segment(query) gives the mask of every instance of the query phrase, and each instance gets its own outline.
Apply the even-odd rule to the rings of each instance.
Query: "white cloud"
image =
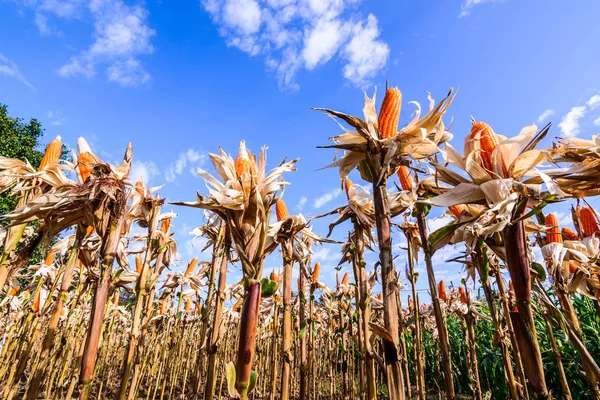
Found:
[[[94,41],[88,49],[73,57],[58,70],[59,75],[66,77],[81,75],[91,78],[96,72],[97,65],[107,65],[107,76],[109,81],[115,82],[123,86],[136,86],[148,82],[150,76],[144,69],[137,57],[144,54],[151,54],[154,49],[150,41],[156,33],[147,23],[148,11],[140,6],[129,6],[121,0],[90,0],[89,9],[94,20]]]
[[[5,75],[9,77],[13,78],[19,81],[28,87],[35,92],[36,90],[34,86],[28,81],[22,73],[19,68],[14,62],[10,60],[1,53],[0,54],[0,75]]]
[[[554,110],[550,109],[546,109],[538,118],[537,121],[541,123],[550,117],[555,114]]]
[[[500,1],[498,0],[464,0],[461,6],[461,13],[459,14],[459,18],[465,17],[470,15],[473,7],[484,3],[495,3]]]
[[[151,185],[152,180],[160,174],[158,167],[151,161],[139,161],[133,160],[130,173],[130,179],[132,182],[143,181],[147,186]]]
[[[577,107],[572,107],[570,111],[564,116],[558,126],[564,134],[568,137],[576,137],[579,133],[579,120],[585,116],[586,112],[586,106],[575,106]]]
[[[180,154],[177,160],[169,165],[166,170],[164,177],[167,182],[173,182],[184,170],[188,165],[192,165],[199,166],[203,163],[206,158],[206,154],[202,153],[190,148],[186,151]]]
[[[453,220],[451,217],[444,215],[437,217],[428,221],[428,227],[431,233],[451,223]]]
[[[594,125],[596,126],[600,126],[600,117],[594,120]]]
[[[348,27],[344,25],[338,20],[320,20],[308,33],[305,39],[305,44],[302,53],[306,68],[310,70],[314,69],[317,65],[328,62],[331,58],[338,50],[342,41],[347,35],[348,31]]]
[[[239,31],[245,35],[250,35],[255,33],[259,30],[261,22],[261,9],[258,3],[254,0],[227,0],[223,8],[223,20],[228,26]]]
[[[596,108],[600,106],[600,94],[595,94],[597,95],[592,96],[586,103],[590,110],[594,110]]]
[[[366,86],[377,73],[384,68],[388,60],[389,54],[389,46],[384,42],[377,39],[379,36],[379,31],[376,18],[370,13],[365,24],[360,22],[355,25],[353,29],[353,36],[349,43],[344,47],[344,57],[348,62],[344,69],[344,77],[351,81],[356,85],[362,87]]]
[[[301,211],[304,207],[306,205],[307,201],[308,200],[306,196],[301,196],[301,198],[299,200],[297,206],[296,204],[296,209],[300,210]]]
[[[331,201],[338,197],[342,192],[341,188],[336,188],[319,197],[314,201],[313,206],[313,207],[317,209],[320,208]]]
[[[303,68],[311,70],[330,61],[337,55],[344,65],[343,76],[356,86],[363,86],[386,66],[389,53],[389,46],[381,40],[376,17],[371,14],[364,20],[357,11],[357,6],[362,0],[267,0],[263,1],[251,0],[202,0],[203,7],[211,16],[228,45],[236,47],[252,56],[262,55],[267,65],[276,74],[280,87],[286,89],[295,89],[299,87],[295,80],[298,71]]]
[[[61,111],[53,111],[51,110],[47,112],[47,116],[49,120],[49,123],[54,126],[59,126],[63,124],[66,120]]]

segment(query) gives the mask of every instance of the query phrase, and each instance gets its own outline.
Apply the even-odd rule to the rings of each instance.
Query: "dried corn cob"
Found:
[[[196,266],[198,261],[197,257],[194,257],[190,262],[188,265],[186,270],[184,274],[184,277],[187,277],[191,275],[194,270]]]
[[[599,231],[598,225],[594,211],[588,207],[584,207],[580,209],[579,215],[581,224],[581,228],[583,232],[584,237],[589,237],[593,235]]]
[[[411,177],[409,168],[408,167],[403,165],[404,166],[400,166],[397,172],[397,176],[398,176],[402,189],[410,191],[413,187],[413,181]]]
[[[466,304],[467,302],[467,298],[465,289],[461,286],[458,287],[459,291],[460,299],[463,304]]]
[[[318,281],[320,273],[320,264],[318,261],[315,265],[315,266],[312,273],[312,281],[314,282]]]
[[[136,270],[136,271],[139,275],[142,271],[143,267],[142,261],[142,257],[141,254],[137,254],[135,258]]]
[[[447,294],[444,280],[439,281],[438,294],[439,299],[446,303],[447,299]]]
[[[475,141],[479,141],[480,156],[482,165],[481,166],[487,170],[489,175],[493,178],[497,177],[495,176],[492,157],[494,150],[499,146],[499,141],[497,136],[490,126],[484,122],[475,122],[472,126],[470,135],[468,140]],[[503,160],[502,161],[502,172],[504,178],[508,177],[508,171]]]
[[[564,227],[566,228],[562,228],[561,232],[564,239],[569,240],[579,240],[579,235],[574,231],[569,228],[568,228]]]
[[[552,213],[547,215],[545,219],[546,233],[546,243],[562,243],[563,241],[562,236],[560,232],[560,228],[556,216]]]
[[[387,90],[381,107],[378,119],[378,126],[380,134],[380,138],[383,139],[389,138],[395,136],[397,133],[400,111],[402,97],[398,88],[391,88]]]
[[[288,213],[287,207],[284,201],[280,199],[277,199],[276,204],[275,203],[277,220],[281,221],[286,218],[289,214]]]
[[[58,160],[59,160],[62,150],[62,146],[61,137],[57,136],[47,147],[39,166],[38,171],[42,171],[49,165]]]
[[[238,177],[241,177],[243,173],[249,170],[252,170],[253,164],[245,145],[245,141],[242,140],[239,146],[238,155],[235,161],[235,166],[236,172]]]

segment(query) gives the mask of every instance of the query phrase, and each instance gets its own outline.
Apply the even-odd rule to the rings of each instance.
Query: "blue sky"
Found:
[[[497,132],[512,137],[526,124],[554,122],[550,136],[567,135],[589,137],[600,130],[600,76],[600,36],[595,33],[600,4],[593,0],[570,2],[535,0],[400,1],[348,0],[204,0],[200,1],[56,0],[0,0],[0,99],[14,116],[40,118],[47,131],[47,142],[59,133],[68,145],[74,145],[78,136],[86,137],[98,155],[109,162],[119,160],[129,140],[134,146],[136,176],[144,176],[151,185],[166,184],[160,193],[170,200],[192,200],[196,190],[205,191],[203,182],[191,172],[198,166],[206,167],[206,153],[218,151],[218,145],[235,154],[239,140],[245,139],[253,151],[267,144],[272,167],[286,156],[300,159],[297,171],[286,178],[292,182],[284,196],[291,211],[311,215],[324,212],[345,201],[338,188],[337,170],[316,171],[331,161],[334,152],[315,148],[340,131],[332,121],[309,107],[329,107],[361,116],[363,91],[379,87],[380,100],[386,79],[402,90],[405,101],[416,100],[425,105],[427,91],[440,100],[450,87],[461,89],[448,114],[454,117],[454,145],[460,148],[472,115],[491,124]],[[183,264],[198,252],[186,234],[203,221],[200,211],[177,208],[179,216],[175,224]],[[333,284],[339,253],[335,247],[321,247],[313,257],[324,265],[323,279]],[[459,282],[461,268],[443,263],[459,250],[447,249],[435,257],[438,278]],[[328,221],[314,223],[316,232],[325,233]],[[404,106],[400,122],[408,120],[413,108]],[[277,267],[278,259],[272,256],[265,268]],[[418,287],[425,289],[427,284],[423,273]]]

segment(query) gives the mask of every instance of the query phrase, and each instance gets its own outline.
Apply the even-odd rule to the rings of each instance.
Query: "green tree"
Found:
[[[44,131],[37,119],[33,118],[26,122],[22,119],[9,116],[7,105],[0,104],[0,156],[20,159],[29,161],[34,168],[38,167],[43,156],[42,147],[40,141],[43,135]],[[0,214],[4,214],[13,210],[18,200],[8,192],[0,194]]]

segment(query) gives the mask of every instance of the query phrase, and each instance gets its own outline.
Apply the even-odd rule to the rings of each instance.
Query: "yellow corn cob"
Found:
[[[33,301],[32,308],[35,313],[39,313],[39,312],[41,308],[41,291],[39,290],[37,290]]]
[[[572,261],[570,261],[569,264],[569,272],[571,273],[575,273],[577,271],[578,267],[576,263]]]
[[[579,235],[574,231],[569,228],[568,228],[564,227],[566,228],[562,228],[561,232],[564,239],[569,240],[579,240]]]
[[[278,282],[278,278],[277,274],[273,271],[270,275],[270,280],[274,282]]]
[[[136,269],[136,273],[141,274],[143,267],[141,254],[137,254],[135,258]]]
[[[135,187],[136,192],[141,195],[143,195],[144,191],[144,183],[141,181],[137,181]]]
[[[184,277],[188,277],[193,272],[195,267],[196,267],[198,261],[197,257],[194,257],[190,262],[184,274]]]
[[[276,204],[275,203],[277,220],[281,221],[286,218],[289,214],[288,213],[287,207],[284,201],[280,199],[277,199]]]
[[[466,304],[467,302],[467,298],[465,290],[462,286],[459,286],[459,293],[461,302]]]
[[[439,282],[438,295],[439,299],[446,303],[447,300],[447,294],[444,280],[442,280]]]
[[[315,266],[312,273],[312,280],[313,282],[318,281],[321,267],[319,262],[318,261],[315,265]]]
[[[89,177],[94,167],[94,165],[100,163],[100,160],[96,156],[89,152],[85,152],[80,154],[77,160],[78,166],[79,171],[83,182],[85,182]]]
[[[168,297],[161,302],[160,313],[161,314],[165,314],[168,303]]]
[[[191,308],[192,303],[192,299],[191,297],[187,299],[185,303],[184,309],[185,311],[189,311]]]
[[[378,126],[381,138],[384,139],[395,136],[397,132],[400,112],[400,108],[402,96],[398,88],[391,88],[387,90],[381,107],[378,119]]]
[[[113,302],[112,300],[113,305],[117,306],[119,301],[119,292],[117,291],[115,291],[113,297]]]
[[[545,220],[546,230],[546,243],[562,243],[563,241],[560,231],[560,228],[556,216],[552,213],[547,215]]]
[[[92,235],[94,233],[95,229],[92,225],[88,225],[90,226],[87,226],[86,231],[86,235],[84,236],[88,237]]]
[[[482,166],[487,170],[489,175],[493,178],[495,178],[493,165],[492,162],[492,156],[493,152],[499,144],[498,137],[487,123],[483,122],[475,122],[472,126],[470,137],[469,140],[477,140],[478,135],[479,137],[480,156],[482,161]],[[502,169],[503,177],[508,177],[508,172],[503,160],[502,162]]]
[[[346,272],[343,277],[342,280],[341,285],[347,285],[349,280],[349,274],[350,273]]]
[[[242,140],[239,146],[238,155],[235,161],[235,168],[238,178],[245,172],[252,169],[253,163],[249,156],[244,142],[246,141]]]
[[[12,296],[16,295],[17,291],[18,291],[18,287],[11,287],[7,294],[8,297],[14,297]]]
[[[382,292],[381,294],[380,292],[377,296],[377,299],[381,301],[383,300]]]
[[[62,146],[61,137],[57,136],[47,147],[39,166],[38,171],[42,171],[49,165],[59,159],[62,151]]]
[[[459,205],[451,205],[453,206],[449,206],[448,209],[456,218],[460,218],[462,214],[463,208]]]
[[[595,215],[591,208],[587,207],[582,207],[579,213],[581,225],[581,229],[585,238],[591,236],[599,230]]]
[[[171,222],[171,218],[166,218],[168,219],[164,219],[161,223],[161,227],[160,229],[162,233],[167,234],[169,231],[170,226]]]
[[[54,250],[50,250],[47,254],[45,258],[44,263],[46,266],[50,266],[54,261],[56,255],[56,251]]]
[[[411,177],[409,168],[406,166],[400,166],[397,172],[397,175],[399,179],[401,186],[403,190],[412,190],[413,186],[413,181]]]
[[[202,304],[198,303],[197,302],[196,309],[197,313],[200,314],[202,313],[203,309],[203,308]]]
[[[349,191],[352,185],[352,181],[351,180],[347,178],[344,183],[345,185],[345,190],[348,197],[349,195]]]
[[[232,309],[233,312],[236,312],[242,304],[243,300],[244,299],[239,299],[235,304]]]

